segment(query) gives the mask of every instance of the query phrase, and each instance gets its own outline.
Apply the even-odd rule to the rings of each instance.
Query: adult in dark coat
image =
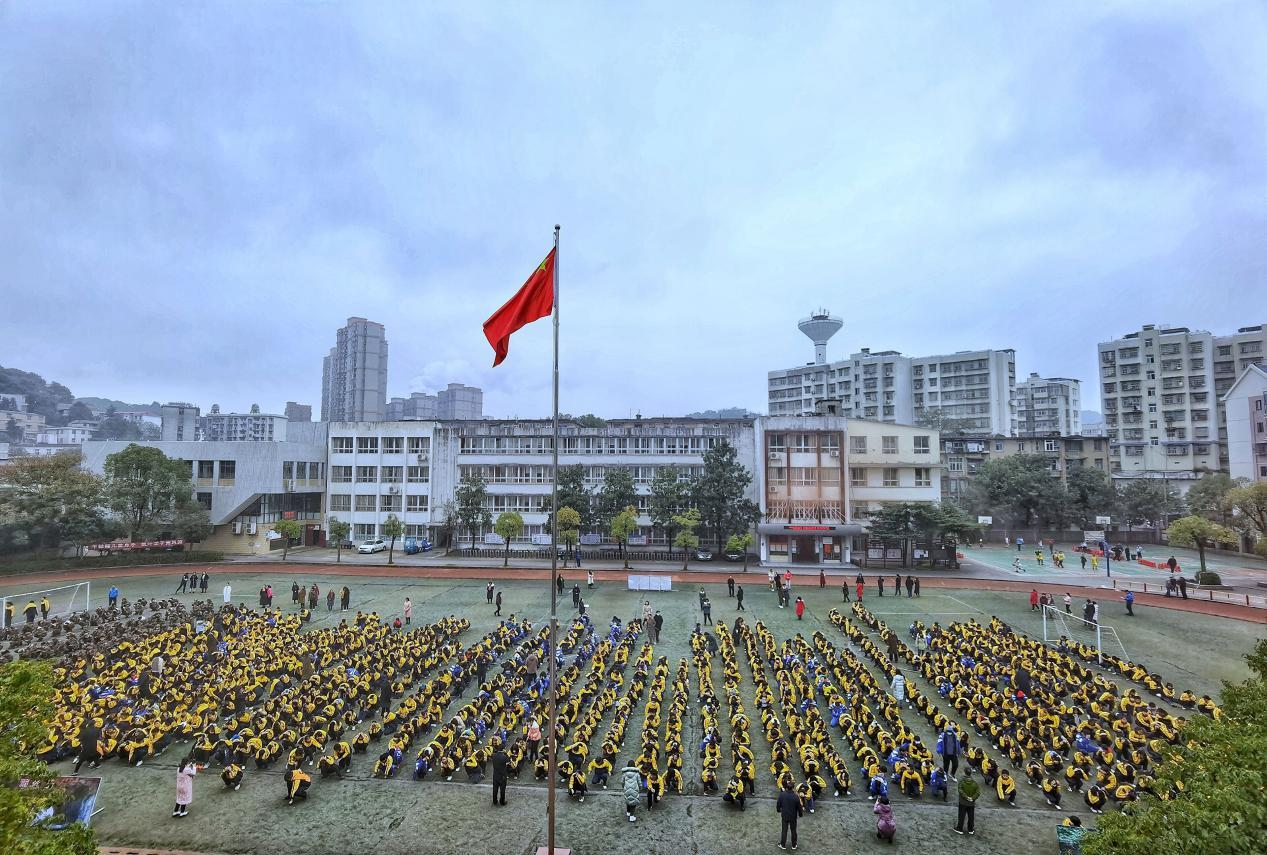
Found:
[[[506,752],[500,747],[491,755],[492,777],[492,802],[494,806],[506,806],[506,792],[509,758]]]
[[[776,808],[781,818],[780,848],[786,850],[788,833],[790,829],[791,844],[794,849],[797,845],[797,822],[799,817],[803,815],[803,809],[800,798],[786,781],[776,803]]]

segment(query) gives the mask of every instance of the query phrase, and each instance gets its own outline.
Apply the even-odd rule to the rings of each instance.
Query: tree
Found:
[[[968,420],[950,416],[943,408],[924,408],[915,418],[914,422],[916,426],[941,432],[961,432],[965,430]]]
[[[624,569],[629,569],[628,554],[626,547],[629,536],[638,529],[637,512],[635,506],[629,505],[614,517],[610,524],[610,534],[617,544],[624,559]]]
[[[51,663],[32,660],[20,660],[0,666],[0,837],[5,852],[17,855],[95,855],[97,849],[92,831],[78,822],[61,831],[49,830],[43,822],[33,822],[34,818],[64,801],[64,791],[53,784],[54,776],[46,764],[35,757],[32,750],[47,737],[48,723],[55,715],[54,694],[55,679]],[[29,786],[17,786],[24,779]]]
[[[68,421],[89,421],[93,419],[93,414],[91,409],[85,404],[79,401],[74,401],[68,410],[67,415]]]
[[[557,475],[557,504],[558,508],[569,507],[576,511],[580,517],[579,529],[589,529],[592,525],[592,515],[591,506],[592,494],[584,485],[585,469],[580,463],[572,465],[559,467]]]
[[[470,532],[474,548],[477,531],[491,525],[491,515],[485,507],[487,496],[486,484],[481,474],[473,471],[469,471],[461,477],[459,486],[455,489],[454,498],[459,531],[464,529]]]
[[[133,441],[142,439],[142,433],[140,427],[136,424],[119,416],[112,414],[100,422],[94,435],[94,439],[103,440]]]
[[[494,524],[494,532],[503,539],[505,545],[503,566],[508,566],[509,554],[512,541],[521,535],[524,529],[524,519],[518,512],[507,511],[499,514]]]
[[[600,528],[609,528],[614,519],[628,507],[636,504],[637,495],[632,472],[628,467],[606,467],[603,486],[597,497],[597,522]]]
[[[1221,543],[1235,542],[1237,538],[1234,532],[1225,527],[1199,516],[1189,515],[1180,518],[1171,523],[1166,531],[1166,538],[1170,544],[1182,546],[1195,547],[1199,552],[1200,572],[1196,581],[1203,583],[1207,574],[1205,556],[1205,549]]]
[[[1225,498],[1226,503],[1233,513],[1233,521],[1236,526],[1260,539],[1267,538],[1267,482],[1257,482],[1245,486],[1237,487],[1228,492]]]
[[[747,572],[749,554],[748,551],[752,545],[753,541],[753,535],[749,532],[732,535],[728,540],[725,549],[726,552],[741,552],[743,555],[743,573]]]
[[[283,553],[282,560],[285,561],[288,555],[288,551],[292,542],[302,537],[303,531],[303,526],[298,520],[292,519],[283,519],[276,521],[273,525],[273,531],[279,535],[283,541]]]
[[[607,426],[607,421],[591,413],[588,413],[572,419],[579,427],[593,428],[601,428]]]
[[[337,517],[331,516],[328,521],[328,533],[330,538],[334,539],[336,550],[336,563],[341,563],[341,552],[343,544],[347,539],[351,530],[351,524],[347,522],[339,520]]]
[[[451,498],[441,503],[437,510],[439,520],[437,546],[444,546],[447,550],[451,546],[460,521],[458,517],[457,505]]]
[[[1111,811],[1098,818],[1098,830],[1083,841],[1085,855],[1105,855],[1127,852],[1137,855],[1218,855],[1267,851],[1267,802],[1262,797],[1267,788],[1267,640],[1259,640],[1247,659],[1254,676],[1240,684],[1223,683],[1221,718],[1193,714],[1183,728],[1183,738],[1177,745],[1167,746],[1161,763],[1154,768],[1154,791],[1163,798],[1143,798],[1131,804],[1129,811]]]
[[[691,550],[699,548],[700,540],[694,531],[701,523],[701,517],[699,511],[693,507],[684,512],[674,516],[674,524],[678,530],[673,545],[684,550],[684,559],[683,570],[687,569]]]
[[[66,453],[43,457],[18,458],[0,469],[0,520],[25,534],[28,545],[34,550],[42,546],[57,547],[64,541],[74,544],[79,552],[86,543],[108,534],[110,526],[101,508],[103,503],[103,479],[79,468],[79,455]]]
[[[1189,513],[1209,519],[1225,526],[1231,527],[1235,524],[1233,511],[1227,499],[1231,491],[1240,486],[1240,482],[1223,473],[1208,473],[1192,484],[1184,497]]]
[[[202,541],[211,534],[213,527],[210,520],[210,516],[206,508],[196,501],[191,500],[180,503],[170,522],[170,529],[173,535],[183,539],[190,543]]]
[[[1081,466],[1073,469],[1067,474],[1066,487],[1069,514],[1084,530],[1092,528],[1095,517],[1102,515],[1115,515],[1117,500],[1117,494],[1108,476],[1101,470],[1093,467]]]
[[[662,466],[657,468],[651,482],[649,501],[649,514],[653,525],[660,528],[664,532],[666,543],[672,545],[677,528],[673,518],[689,505],[689,485],[679,479],[679,469],[669,466]]]
[[[388,565],[394,564],[394,546],[397,539],[403,535],[404,531],[404,526],[401,520],[393,514],[389,514],[383,524],[383,535],[389,538],[389,550]]]
[[[568,560],[572,556],[575,545],[579,542],[581,519],[580,514],[574,509],[570,507],[560,507],[557,516],[557,541],[563,543],[565,547],[564,560],[564,567],[568,566]]]
[[[886,543],[897,542],[901,544],[903,565],[907,564],[913,541],[920,540],[931,550],[934,543],[940,541],[943,545],[952,544],[978,531],[979,527],[967,514],[954,505],[945,504],[885,502],[880,508],[869,513],[869,536]]]
[[[698,509],[701,520],[710,532],[719,550],[729,534],[747,531],[760,515],[757,505],[745,497],[753,475],[738,461],[736,449],[727,441],[721,440],[703,455],[703,473],[689,486],[693,505]]]
[[[1065,495],[1061,484],[1052,474],[1048,460],[1040,455],[1020,454],[986,461],[979,467],[972,485],[972,505],[980,512],[1007,518],[1016,526],[1026,527],[1044,520],[1060,519],[1065,513]]]
[[[177,510],[190,501],[192,493],[189,462],[170,459],[160,449],[132,444],[123,450],[107,456],[104,468],[105,479],[104,490],[105,504],[118,515],[130,540],[137,541],[145,534],[159,530],[172,521]]]
[[[1177,511],[1179,506],[1176,495],[1165,485],[1152,480],[1134,479],[1127,482],[1119,491],[1119,500],[1118,504],[1122,516],[1129,526],[1148,524],[1161,524],[1166,514]]]

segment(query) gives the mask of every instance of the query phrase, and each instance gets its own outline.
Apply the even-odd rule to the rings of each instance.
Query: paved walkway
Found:
[[[79,581],[110,580],[140,577],[178,577],[186,570],[206,571],[213,576],[212,595],[219,588],[214,578],[226,574],[276,574],[285,569],[287,576],[384,577],[419,579],[434,578],[548,582],[550,568],[332,564],[262,562],[258,563],[235,562],[231,564],[154,566],[66,571],[3,578],[0,587],[26,591]],[[1106,594],[1117,600],[1119,592],[1091,580],[1005,579],[952,576],[946,571],[917,571],[922,589],[952,589],[1028,593],[1032,588],[1070,592],[1077,598],[1105,599]],[[614,578],[625,580],[630,575],[669,575],[677,585],[724,584],[729,576],[756,589],[767,585],[766,573],[757,567],[744,574],[740,567],[699,570],[671,570],[663,565],[653,568],[617,569],[599,568],[595,570],[606,582]],[[1178,610],[1267,624],[1267,610],[1201,599],[1198,592],[1188,599],[1136,593],[1136,606]],[[588,568],[558,568],[567,582],[584,582]],[[827,584],[835,589],[846,578],[851,584],[856,572],[838,573]],[[816,585],[817,574],[803,573],[796,577],[796,586]],[[873,597],[875,572],[863,572],[867,581],[866,598]],[[892,572],[883,574],[891,579]]]

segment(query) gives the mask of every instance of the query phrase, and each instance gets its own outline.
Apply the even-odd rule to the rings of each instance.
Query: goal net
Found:
[[[1079,614],[1070,614],[1053,605],[1042,606],[1044,644],[1056,644],[1061,636],[1091,646],[1096,650],[1098,658],[1107,652],[1111,655],[1120,655],[1124,659],[1130,660],[1119,635],[1113,627],[1102,622],[1098,623],[1086,620]]]
[[[8,605],[12,603],[13,611],[11,622],[14,627],[27,623],[26,609],[32,601],[36,606],[35,619],[37,623],[45,619],[43,604],[47,598],[47,619],[51,620],[65,617],[76,612],[84,611],[90,608],[90,582],[86,581],[47,589],[37,590],[0,597],[0,615],[8,615]]]

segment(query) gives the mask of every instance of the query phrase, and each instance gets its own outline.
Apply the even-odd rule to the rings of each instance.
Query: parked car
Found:
[[[731,562],[743,562],[745,555],[744,551],[734,550],[729,550],[723,553],[726,561]]]
[[[432,542],[425,537],[408,536],[404,538],[403,547],[403,551],[407,554],[416,554],[420,552],[426,552],[432,550]]]
[[[371,554],[386,550],[388,546],[385,540],[379,539],[375,539],[362,542],[357,549],[358,554]]]
[[[714,557],[713,553],[710,549],[704,548],[699,548],[694,551],[694,558],[699,561],[711,561]]]

